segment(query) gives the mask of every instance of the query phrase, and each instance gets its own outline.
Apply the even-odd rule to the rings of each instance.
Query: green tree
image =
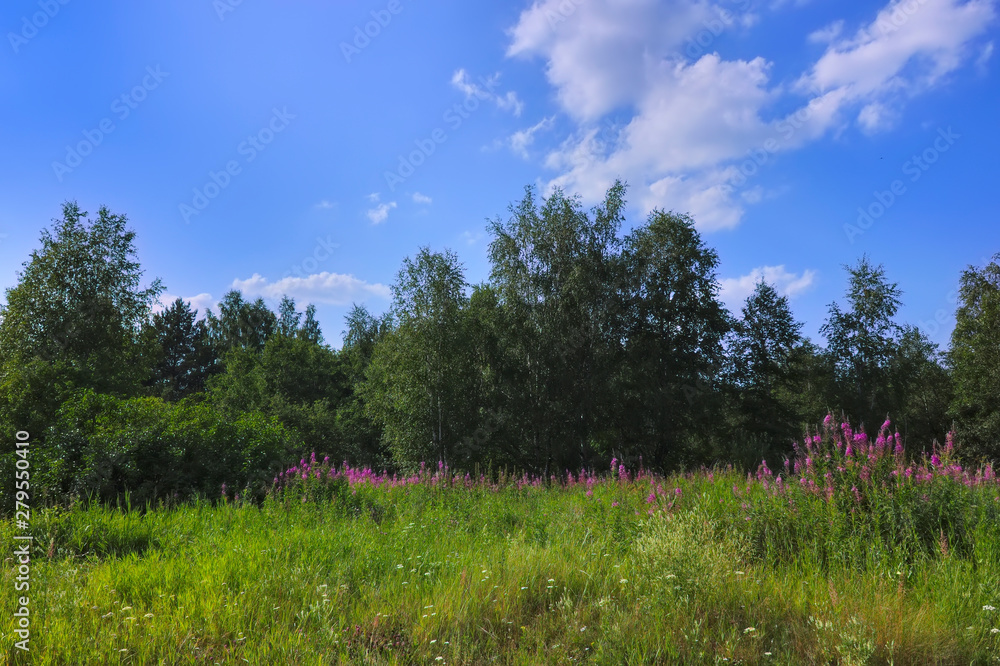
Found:
[[[799,436],[796,409],[785,399],[794,380],[794,369],[791,362],[795,348],[801,341],[801,324],[795,320],[785,296],[780,296],[773,286],[761,281],[743,305],[741,319],[735,323],[732,339],[728,352],[731,369],[731,380],[736,390],[737,414],[737,435],[731,440],[742,448],[751,442],[755,442],[753,459],[745,461],[756,465],[763,457],[789,451],[791,442]]]
[[[1000,254],[996,254],[984,268],[968,267],[961,276],[958,307],[956,313],[956,325],[952,335],[948,359],[953,372],[955,393],[950,412],[958,421],[959,441],[970,455],[988,456],[995,460],[1000,456]]]
[[[491,286],[504,313],[505,326],[498,339],[508,360],[504,380],[515,384],[507,387],[509,424],[526,441],[525,461],[547,476],[553,471],[590,465],[599,433],[607,429],[608,383],[614,364],[612,350],[615,346],[611,323],[620,263],[620,242],[617,237],[625,202],[625,185],[617,181],[590,217],[576,198],[568,198],[558,189],[538,205],[533,187],[527,188],[521,201],[510,209],[512,215],[506,223],[496,220],[490,226]]]
[[[394,297],[392,315],[395,326],[376,346],[361,393],[370,417],[380,426],[397,462],[410,468],[417,463],[438,460],[449,464],[454,446],[467,428],[468,406],[464,394],[469,367],[465,360],[462,318],[468,299],[462,266],[453,252],[435,253],[423,247],[414,259],[406,259],[392,288]]]
[[[344,344],[339,354],[343,370],[346,376],[346,394],[337,411],[338,427],[345,441],[354,443],[357,449],[358,463],[369,465],[375,468],[387,468],[392,466],[392,453],[382,442],[382,430],[370,417],[360,388],[373,357],[376,347],[389,331],[391,323],[388,317],[375,317],[362,305],[354,304],[345,319],[348,328],[343,332]]]
[[[142,272],[135,257],[134,232],[127,228],[127,219],[102,207],[91,221],[75,202],[63,205],[63,217],[41,233],[41,249],[33,251],[15,287],[8,289],[0,314],[0,415],[7,425],[41,434],[39,429],[48,426],[59,404],[73,391],[86,388],[125,397],[137,394],[150,369],[149,350],[140,333],[162,288],[159,279],[141,289]]]
[[[339,458],[354,458],[355,451],[341,436],[337,424],[336,411],[346,394],[347,380],[336,352],[303,337],[294,337],[278,334],[268,339],[260,351],[247,347],[235,348],[226,355],[226,371],[209,381],[210,401],[218,408],[234,417],[242,413],[257,412],[276,418],[312,450]]]
[[[246,301],[239,290],[231,290],[224,295],[219,305],[220,313],[218,317],[209,309],[206,314],[206,320],[211,338],[219,356],[223,357],[231,350],[237,348],[247,348],[259,351],[270,337],[278,330],[278,320],[274,313],[267,307],[263,299],[259,298],[252,302]]]
[[[929,449],[934,441],[943,442],[949,426],[948,410],[953,398],[952,378],[949,372],[943,365],[943,359],[936,344],[930,341],[917,327],[903,326],[889,370],[893,410],[891,418],[912,450]]]
[[[619,425],[625,448],[634,456],[639,453],[647,464],[662,468],[703,460],[718,434],[718,416],[721,405],[720,378],[723,367],[723,339],[732,327],[731,318],[718,299],[717,253],[705,245],[689,216],[655,210],[644,225],[633,230],[625,239],[624,266],[618,336],[625,344],[625,362],[616,391],[622,402]]]
[[[220,365],[210,341],[207,327],[203,321],[196,320],[197,311],[191,309],[189,304],[179,297],[165,310],[154,315],[151,323],[147,325],[146,335],[154,341],[152,377],[147,383],[154,394],[168,401],[174,401],[204,392],[207,378],[221,369]]]
[[[897,284],[888,282],[883,266],[873,266],[865,255],[854,267],[845,267],[849,275],[847,298],[850,308],[844,312],[837,303],[830,304],[828,317],[820,331],[828,340],[827,351],[836,370],[839,397],[850,418],[861,420],[868,429],[878,429],[887,412],[896,407],[892,396],[890,367],[896,355],[901,327],[893,321],[900,306],[902,293]]]

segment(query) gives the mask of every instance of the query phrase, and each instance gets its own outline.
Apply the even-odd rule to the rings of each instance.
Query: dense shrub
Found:
[[[187,402],[169,403],[157,398],[120,399],[85,390],[62,405],[53,426],[49,429],[34,467],[36,480],[49,500],[61,500],[70,495],[93,498],[105,502],[122,502],[127,494],[134,506],[161,500],[185,499],[196,496],[218,497],[222,484],[261,496],[283,457],[288,457],[298,444],[278,422],[253,412],[232,417],[219,414],[206,405]]]

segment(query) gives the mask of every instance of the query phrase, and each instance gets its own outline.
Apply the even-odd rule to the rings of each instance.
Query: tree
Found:
[[[308,304],[305,311],[303,323],[297,334],[306,340],[315,344],[323,344],[323,338],[318,321],[315,319],[316,309],[313,304]]]
[[[347,381],[340,359],[333,350],[301,337],[291,337],[279,334],[268,339],[260,351],[247,347],[236,348],[227,353],[225,373],[212,378],[209,383],[210,402],[218,409],[235,417],[242,413],[257,412],[277,419],[317,453],[326,453],[341,459],[354,456],[354,449],[341,436],[337,426],[336,411],[346,395]]]
[[[728,351],[732,384],[736,389],[738,435],[733,439],[741,445],[746,444],[742,440],[747,438],[760,444],[750,462],[756,465],[763,456],[788,450],[793,439],[799,435],[796,410],[784,398],[794,379],[792,356],[801,339],[801,324],[794,319],[786,297],[779,295],[773,286],[761,281],[743,305],[741,319],[735,324],[732,341]]]
[[[589,217],[576,198],[568,198],[558,189],[537,205],[534,189],[528,186],[520,203],[510,208],[512,215],[506,223],[496,220],[490,226],[491,285],[506,320],[499,343],[512,364],[503,376],[515,385],[506,387],[511,426],[520,431],[529,450],[524,453],[533,468],[547,476],[552,471],[592,464],[592,444],[606,426],[608,380],[614,366],[610,356],[614,345],[611,322],[620,257],[617,233],[622,221],[626,187],[618,181],[609,190],[604,201]]]
[[[337,411],[337,424],[344,441],[355,443],[359,462],[378,468],[390,467],[392,463],[392,452],[383,444],[381,427],[372,420],[364,398],[360,389],[377,346],[385,337],[391,329],[390,317],[375,317],[362,305],[354,304],[345,319],[348,329],[343,332],[344,344],[339,354],[343,370],[346,376],[346,394]]]
[[[289,337],[296,335],[299,329],[299,325],[302,315],[296,311],[295,301],[286,295],[282,297],[279,307],[277,326],[277,332],[282,335]]]
[[[210,308],[205,315],[210,335],[217,353],[221,357],[234,348],[247,348],[260,351],[265,343],[278,329],[278,319],[261,298],[253,302],[246,301],[239,290],[231,290],[225,294],[219,305],[220,314],[217,318]]]
[[[221,369],[210,340],[207,327],[204,322],[196,320],[197,311],[191,309],[188,303],[178,297],[168,309],[154,315],[152,322],[147,327],[146,335],[154,341],[155,353],[151,379],[147,382],[154,394],[168,401],[174,401],[203,392],[207,378]]]
[[[969,454],[992,457],[995,461],[1000,455],[1000,254],[996,254],[984,268],[968,267],[961,276],[958,307],[956,313],[956,325],[952,335],[948,359],[953,371],[955,393],[950,412],[958,421],[959,441]]]
[[[953,398],[953,388],[950,373],[942,364],[942,357],[936,344],[931,342],[917,327],[903,325],[889,369],[891,393],[892,419],[912,450],[929,449],[935,440],[943,442],[949,427],[948,410]]]
[[[618,338],[625,343],[625,363],[616,391],[622,400],[620,428],[626,447],[654,466],[667,467],[698,461],[711,446],[721,399],[719,388],[723,359],[723,338],[731,328],[731,318],[718,299],[717,252],[705,246],[690,216],[654,210],[645,223],[626,236]]]
[[[41,233],[41,249],[33,251],[15,287],[8,289],[0,314],[0,417],[22,429],[38,429],[49,425],[55,409],[74,390],[87,388],[124,397],[136,395],[149,372],[148,351],[140,333],[162,288],[158,279],[141,289],[142,272],[135,257],[134,232],[127,228],[127,219],[102,207],[93,221],[74,202],[63,204],[63,217]]]
[[[897,284],[888,282],[882,265],[873,266],[865,255],[854,268],[845,266],[849,276],[847,295],[850,309],[843,312],[836,302],[829,305],[829,317],[819,331],[828,339],[827,351],[836,370],[838,393],[849,417],[861,420],[868,428],[877,428],[889,410],[895,408],[891,393],[890,366],[897,352],[898,338],[902,329],[893,319],[901,304],[900,298],[902,293]]]
[[[462,266],[453,252],[435,253],[423,247],[414,259],[406,258],[393,286],[392,317],[397,326],[376,346],[362,393],[369,415],[381,428],[397,462],[410,467],[420,462],[437,460],[449,463],[455,443],[467,429],[465,419],[469,412],[464,393],[469,367],[463,357],[466,352],[463,336],[462,315],[468,300]]]

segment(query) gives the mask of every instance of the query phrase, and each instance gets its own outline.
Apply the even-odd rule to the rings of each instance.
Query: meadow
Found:
[[[8,663],[63,664],[985,664],[1000,660],[1000,486],[989,464],[966,470],[957,462],[953,441],[919,456],[908,456],[887,425],[874,437],[828,420],[796,446],[794,455],[772,470],[763,462],[754,475],[718,467],[662,477],[613,462],[608,469],[540,478],[502,474],[458,475],[442,464],[426,465],[410,476],[387,476],[310,456],[280,473],[264,503],[254,503],[225,488],[215,497],[175,506],[108,508],[86,503],[43,509],[32,515],[31,654],[12,650],[15,601],[12,560],[5,561],[0,602],[0,638]],[[14,524],[0,523],[0,542],[13,544]]]

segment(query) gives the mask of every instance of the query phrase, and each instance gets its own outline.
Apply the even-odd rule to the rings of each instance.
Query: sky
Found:
[[[425,246],[458,253],[471,285],[488,280],[488,220],[505,219],[528,185],[545,195],[556,186],[594,207],[617,177],[629,184],[626,232],[656,209],[690,214],[719,259],[720,298],[735,312],[761,276],[787,295],[805,334],[816,342],[830,302],[844,303],[848,266],[866,254],[904,291],[899,322],[917,325],[936,343],[948,345],[961,271],[1000,252],[998,176],[1000,98],[995,51],[1000,0],[855,0],[707,0],[359,1],[187,0],[177,3],[85,3],[78,0],[8,0],[0,9],[0,291],[16,285],[18,272],[67,200],[94,214],[102,205],[129,218],[145,280],[162,279],[165,304],[181,296],[203,313],[233,287],[275,306],[283,293],[295,298],[300,310],[313,302],[327,342],[338,348],[352,302],[383,313],[402,260]]]

